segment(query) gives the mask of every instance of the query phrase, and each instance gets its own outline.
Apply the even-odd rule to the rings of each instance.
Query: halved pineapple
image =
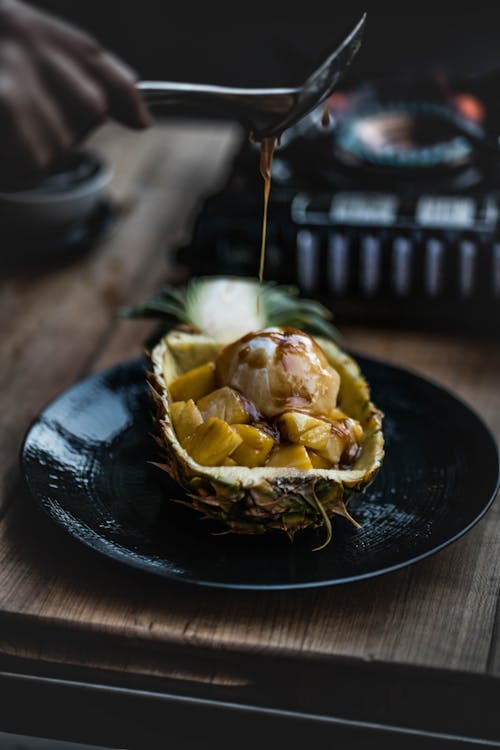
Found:
[[[184,289],[167,288],[151,301],[124,314],[132,317],[175,315],[183,322],[183,328],[174,329],[161,339],[151,353],[153,372],[150,377],[159,410],[157,424],[160,434],[159,439],[166,455],[164,467],[186,490],[185,501],[205,516],[218,520],[235,533],[263,533],[273,530],[285,531],[291,538],[299,530],[310,526],[327,528],[326,544],[331,537],[331,518],[337,514],[350,518],[344,503],[353,492],[362,490],[371,482],[381,466],[384,453],[381,414],[371,401],[369,388],[355,361],[334,344],[335,332],[329,321],[332,314],[316,301],[302,300],[296,290],[250,279],[209,277],[192,279]],[[230,386],[242,392],[252,401],[251,394],[244,391],[244,378],[233,382],[233,374],[226,369],[227,378],[207,384],[194,396],[188,381],[179,380],[191,369],[213,363],[225,346],[252,332],[261,332],[269,326],[301,326],[301,322],[309,330],[321,334],[314,340],[340,377],[338,400],[331,398],[324,389],[320,400],[315,386],[304,388],[302,392],[281,392],[282,379],[268,384],[274,407],[265,416],[273,418],[285,412],[306,411],[312,405],[319,409],[312,416],[340,423],[347,415],[359,423],[360,431],[347,447],[348,461],[339,468],[324,466],[331,462],[314,449],[298,443],[274,448],[265,465],[252,468],[235,464],[234,454],[239,446],[226,445],[220,456],[213,456],[213,434],[205,433],[212,416],[183,442],[193,447],[195,456],[183,449],[173,427],[172,400],[200,400],[218,386]],[[268,363],[271,375],[273,354],[266,357],[251,357],[246,361],[249,369],[257,364],[262,371]],[[215,431],[218,440],[229,429],[233,437],[237,437],[233,428],[223,422]],[[169,395],[169,389],[177,379],[186,391]],[[327,444],[323,449],[333,455],[335,446]],[[197,458],[211,461],[212,465],[201,464]],[[193,333],[186,331],[186,325],[193,325]],[[338,445],[334,459],[342,455]],[[265,372],[259,373],[265,386]],[[206,442],[206,452],[199,446]]]
[[[315,450],[299,443],[284,444],[272,450],[264,466],[249,467],[236,462],[235,454],[244,441],[234,428],[216,417],[210,417],[180,444],[173,427],[173,417],[169,391],[174,361],[178,367],[177,350],[182,342],[184,352],[189,351],[188,341],[192,341],[192,352],[185,362],[199,361],[202,352],[213,358],[224,346],[200,334],[191,334],[175,330],[165,336],[152,353],[153,374],[151,381],[156,393],[161,416],[158,424],[162,433],[161,441],[167,454],[166,468],[187,491],[187,497],[194,508],[209,517],[220,520],[235,533],[263,533],[271,529],[279,529],[292,536],[297,531],[308,526],[325,526],[328,532],[327,541],[331,535],[331,517],[337,513],[351,520],[344,503],[354,490],[361,490],[370,483],[380,467],[383,456],[383,437],[381,429],[381,414],[371,402],[368,386],[355,362],[329,339],[316,338],[328,361],[340,374],[339,401],[328,413],[331,432],[324,449]],[[356,447],[350,468],[337,468],[341,459],[352,446]],[[341,425],[350,425],[348,439]],[[237,430],[253,426],[240,424]]]

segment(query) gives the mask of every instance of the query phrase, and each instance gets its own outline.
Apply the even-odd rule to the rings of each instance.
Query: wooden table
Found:
[[[451,747],[463,736],[471,747],[500,746],[500,638],[497,625],[500,564],[500,507],[497,503],[469,534],[440,553],[406,569],[357,584],[294,592],[226,592],[178,585],[119,566],[82,547],[44,517],[27,496],[17,468],[20,442],[31,420],[47,402],[84,375],[137,355],[152,323],[119,320],[117,306],[139,301],[182,272],[167,261],[171,250],[187,239],[202,197],[219,186],[242,134],[229,126],[169,122],[138,135],[109,125],[92,141],[116,166],[111,195],[123,211],[114,233],[84,257],[64,267],[30,276],[5,276],[0,281],[1,328],[0,453],[1,488],[0,561],[0,730],[74,739],[119,747],[164,747],[176,737],[179,747],[269,747],[265,738],[277,732],[288,749],[319,741],[337,742],[336,747]],[[350,349],[407,366],[451,388],[481,414],[497,436],[500,432],[500,348],[496,342],[434,334],[342,327]]]

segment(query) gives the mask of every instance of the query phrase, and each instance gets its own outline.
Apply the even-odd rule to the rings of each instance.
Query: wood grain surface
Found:
[[[466,716],[465,700],[481,701],[487,713],[489,698],[499,699],[500,637],[497,626],[500,571],[500,508],[497,502],[471,533],[438,554],[404,570],[356,584],[296,592],[231,592],[180,586],[121,567],[81,547],[39,514],[26,495],[16,469],[20,443],[30,422],[45,403],[85,374],[138,355],[152,323],[118,320],[117,306],[140,300],[183,272],[168,261],[170,251],[186,239],[201,198],[220,184],[240,134],[228,126],[168,124],[137,136],[112,125],[100,132],[94,143],[114,164],[113,198],[123,210],[113,235],[81,260],[45,274],[0,278],[0,334],[2,361],[0,376],[0,476],[2,519],[0,526],[0,655],[135,678],[169,680],[180,690],[211,690],[224,696],[245,694],[253,683],[263,690],[266,665],[280,675],[282,696],[291,689],[287,671],[292,664],[307,684],[328,685],[347,714],[351,698],[359,715],[383,714],[396,704],[409,723],[417,721],[414,690],[420,695],[420,713],[437,722],[433,705],[442,695],[444,724],[458,714],[471,730],[480,731],[479,716]],[[451,389],[482,416],[498,438],[500,434],[500,348],[498,342],[447,335],[344,326],[343,332],[350,349],[407,367]],[[379,708],[370,708],[363,691],[379,695]],[[274,678],[267,676],[269,697]]]

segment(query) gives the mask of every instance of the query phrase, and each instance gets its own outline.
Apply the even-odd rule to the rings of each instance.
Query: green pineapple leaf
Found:
[[[214,276],[210,277],[195,277],[182,287],[167,286],[151,299],[134,307],[125,307],[120,310],[120,316],[128,318],[147,318],[174,319],[185,325],[192,326],[218,340],[233,341],[247,333],[271,326],[282,326],[299,328],[313,334],[323,335],[337,342],[341,341],[341,335],[331,321],[333,316],[330,310],[317,301],[300,297],[300,290],[296,286],[280,285],[272,281],[261,283],[252,278]]]

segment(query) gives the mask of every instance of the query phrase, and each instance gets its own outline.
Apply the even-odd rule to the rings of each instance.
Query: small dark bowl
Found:
[[[100,155],[89,151],[80,151],[72,154],[50,172],[38,180],[15,190],[0,192],[0,229],[3,235],[20,240],[36,238],[37,244],[42,244],[45,240],[62,235],[75,225],[88,219],[103,200],[103,196],[111,181],[113,170],[106,160]]]

